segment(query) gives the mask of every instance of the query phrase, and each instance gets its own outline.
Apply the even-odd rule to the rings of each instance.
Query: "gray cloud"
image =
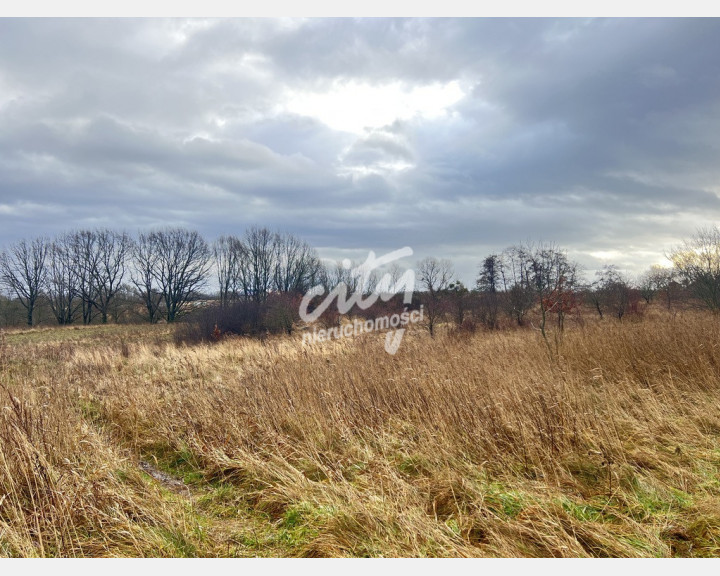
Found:
[[[527,239],[557,241],[591,270],[609,260],[634,272],[661,260],[665,249],[700,226],[720,217],[720,99],[720,21],[713,19],[474,19],[146,20],[0,19],[0,245],[31,235],[99,225],[136,229],[173,223],[197,228],[209,238],[259,223],[301,234],[329,256],[350,255],[359,259],[371,249],[381,253],[409,244],[419,256],[451,257],[469,284],[482,256]]]

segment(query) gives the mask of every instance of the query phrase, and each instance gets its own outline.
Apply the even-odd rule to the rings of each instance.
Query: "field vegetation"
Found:
[[[717,556],[720,551],[720,324],[716,315],[688,310],[669,314],[659,305],[625,319],[587,315],[565,321],[565,329],[546,339],[532,325],[504,331],[437,326],[433,338],[425,328],[410,329],[394,357],[383,352],[383,335],[374,334],[315,345],[303,344],[300,332],[257,339],[230,337],[190,346],[176,342],[172,325],[103,325],[5,331],[0,339],[0,556]]]

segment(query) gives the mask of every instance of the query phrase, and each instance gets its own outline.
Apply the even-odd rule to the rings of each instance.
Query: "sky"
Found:
[[[482,257],[523,241],[554,242],[589,272],[611,263],[632,275],[665,260],[664,254],[699,227],[720,221],[720,19],[696,19],[344,18],[278,19],[5,19],[0,19],[0,247],[25,238],[83,228],[107,227],[132,232],[171,225],[197,229],[209,240],[259,225],[302,236],[326,257],[364,260],[371,249],[380,255],[409,245],[416,259],[431,256],[453,260],[459,279],[472,286]]]

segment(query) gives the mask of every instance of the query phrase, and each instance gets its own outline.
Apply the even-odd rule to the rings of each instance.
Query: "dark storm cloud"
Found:
[[[659,260],[670,244],[720,216],[720,22],[716,20],[459,19],[175,20],[7,20],[0,21],[0,245],[37,233],[48,234],[83,226],[138,228],[171,224],[196,227],[210,238],[258,223],[303,235],[330,256],[388,251],[409,244],[419,256],[453,257],[464,280],[470,282],[482,256],[528,239],[559,242],[590,269],[610,260],[635,272]]]

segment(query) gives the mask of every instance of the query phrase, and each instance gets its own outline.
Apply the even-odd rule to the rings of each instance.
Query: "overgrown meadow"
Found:
[[[375,334],[314,345],[303,344],[300,333],[257,340],[236,337],[193,346],[175,343],[170,326],[99,326],[7,331],[0,345],[0,555],[11,556],[717,556],[720,548],[720,324],[714,315],[689,312],[673,315],[657,312],[628,320],[594,319],[570,325],[551,348],[533,328],[469,333],[443,328],[432,339],[426,330],[410,330],[395,357],[383,352],[383,335]]]

